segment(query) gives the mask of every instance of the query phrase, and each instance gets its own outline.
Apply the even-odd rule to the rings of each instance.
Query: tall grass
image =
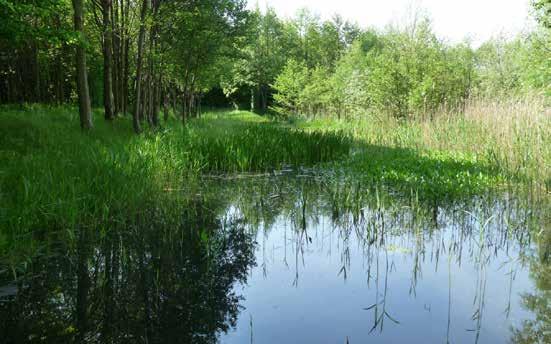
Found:
[[[339,133],[308,133],[298,130],[292,130],[268,123],[255,123],[256,116],[237,113],[220,118],[213,116],[190,122],[185,128],[177,121],[159,130],[153,130],[140,136],[133,135],[128,120],[117,120],[111,123],[103,120],[100,113],[96,113],[96,127],[88,133],[82,133],[77,126],[78,111],[69,107],[52,108],[31,107],[24,110],[9,108],[0,108],[0,253],[13,244],[26,251],[33,251],[31,236],[36,236],[45,230],[71,233],[81,226],[104,228],[109,221],[116,221],[116,217],[126,217],[141,213],[151,205],[170,201],[164,190],[178,187],[204,172],[231,172],[266,171],[288,165],[310,165],[347,155],[351,142]]]
[[[520,100],[507,100],[490,103],[476,99],[468,103],[463,114],[443,113],[433,118],[404,121],[373,115],[348,121],[326,119],[293,124],[285,126],[246,112],[220,112],[207,114],[202,119],[190,121],[185,127],[175,121],[139,136],[132,134],[129,120],[103,121],[100,113],[96,113],[96,128],[87,134],[78,130],[78,112],[71,107],[48,108],[38,106],[25,109],[0,108],[0,255],[7,250],[34,251],[32,238],[46,231],[59,231],[71,235],[80,225],[107,229],[109,222],[143,213],[144,209],[175,200],[164,190],[179,189],[184,185],[193,184],[195,178],[203,173],[227,173],[273,170],[289,165],[300,166],[327,163],[363,184],[384,184],[426,198],[469,196],[506,183],[524,180],[549,190],[550,134],[550,110],[540,98]]]
[[[431,117],[406,120],[372,114],[367,114],[343,121],[323,119],[298,123],[301,128],[312,130],[337,130],[347,132],[359,142],[359,146],[367,147],[361,156],[362,160],[379,160],[379,164],[404,156],[404,154],[387,154],[388,152],[399,153],[398,148],[412,151],[421,159],[480,166],[486,166],[496,178],[484,183],[491,184],[501,183],[507,180],[523,180],[541,189],[549,190],[551,186],[549,170],[551,159],[551,109],[543,97],[535,95],[526,97],[497,100],[472,99],[466,105],[462,113],[442,112]],[[408,165],[407,170],[421,168],[413,161],[401,161],[393,166],[398,167]],[[380,147],[385,147],[387,152],[380,157]],[[433,168],[435,164],[430,164],[426,167]],[[451,170],[450,178],[454,177]]]
[[[482,134],[475,137],[478,141],[470,143],[475,151],[486,153],[491,160],[508,172],[518,176],[524,176],[535,181],[546,183],[548,189],[550,180],[549,169],[551,162],[551,108],[545,98],[537,96],[528,96],[521,98],[512,98],[499,101],[489,101],[481,99],[476,99],[468,103],[464,114],[465,120],[472,124],[481,128]]]

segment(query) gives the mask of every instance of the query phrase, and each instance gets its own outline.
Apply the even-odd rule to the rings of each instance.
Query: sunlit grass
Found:
[[[507,116],[496,118],[483,115],[488,109],[473,103],[464,116],[443,115],[430,120],[401,121],[374,116],[346,121],[323,119],[283,124],[248,112],[208,112],[200,119],[191,120],[184,126],[176,120],[138,136],[133,134],[130,121],[125,119],[106,123],[99,112],[95,114],[95,129],[83,134],[78,127],[78,111],[69,107],[49,108],[37,106],[24,109],[2,108],[0,114],[0,251],[17,249],[27,251],[34,249],[29,238],[45,231],[60,231],[70,235],[80,226],[105,227],[107,222],[141,213],[153,204],[162,204],[172,201],[167,190],[179,190],[184,185],[193,185],[199,175],[253,172],[267,172],[288,167],[317,166],[322,168],[322,175],[329,179],[343,178],[367,185],[378,185],[427,200],[464,198],[513,184],[532,183],[541,189],[549,186],[548,164],[550,160],[549,117],[545,113],[536,118],[534,114],[545,108],[533,106],[521,116],[513,116],[519,109],[511,110]]]
[[[549,170],[551,158],[551,110],[542,97],[511,99],[497,101],[473,100],[467,104],[463,113],[444,113],[436,114],[430,118],[403,120],[371,114],[364,114],[344,120],[321,118],[313,120],[297,120],[295,125],[306,130],[342,131],[353,137],[359,149],[350,168],[357,168],[364,177],[398,183],[414,188],[428,188],[430,192],[455,194],[476,193],[486,188],[521,182],[542,190],[549,190],[551,183]]]
[[[269,171],[287,166],[306,166],[347,156],[351,142],[346,137],[337,133],[309,133],[268,123],[262,117],[246,112],[208,114],[202,119],[190,121],[184,128],[177,120],[157,130],[151,130],[139,136],[133,134],[129,120],[104,121],[100,113],[96,113],[95,129],[85,134],[78,130],[77,109],[66,107],[55,108],[31,107],[26,109],[4,108],[0,114],[0,251],[19,242],[22,250],[34,250],[26,238],[43,230],[73,232],[80,226],[104,226],[107,220],[142,212],[151,204],[167,201],[166,190],[177,189],[202,173],[219,173]]]

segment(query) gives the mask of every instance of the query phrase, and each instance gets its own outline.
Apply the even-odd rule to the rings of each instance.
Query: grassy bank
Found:
[[[551,158],[551,109],[542,97],[497,101],[474,100],[467,104],[463,114],[451,113],[439,113],[430,118],[401,120],[386,116],[368,115],[340,121],[334,119],[294,120],[293,125],[306,130],[335,130],[344,132],[356,140],[359,151],[347,164],[348,170],[355,170],[365,177],[415,189],[420,189],[432,194],[445,194],[450,195],[475,194],[488,188],[527,184],[533,188],[547,193],[551,188],[550,164]]]
[[[78,128],[77,110],[68,107],[50,108],[32,106],[27,108],[1,108],[0,116],[0,251],[34,252],[32,237],[56,230],[70,235],[81,226],[108,229],[106,224],[142,213],[144,209],[174,200],[167,190],[179,190],[184,185],[191,185],[200,174],[210,174],[272,171],[288,166],[311,166],[323,164],[327,177],[347,178],[366,186],[376,184],[427,199],[450,199],[469,196],[506,185],[533,183],[540,189],[549,188],[548,166],[550,154],[548,116],[516,118],[503,122],[490,120],[488,116],[441,117],[428,121],[401,122],[387,118],[372,117],[346,122],[331,120],[299,121],[293,124],[281,124],[247,112],[212,112],[183,126],[179,121],[173,120],[160,129],[137,136],[133,134],[128,120],[104,121],[100,112],[95,114],[95,129],[83,134]]]
[[[58,108],[30,107],[25,109],[3,108],[0,112],[0,245],[0,252],[20,242],[18,249],[32,252],[34,249],[27,239],[28,235],[40,235],[40,231],[74,231],[79,226],[103,227],[108,221],[115,221],[118,216],[126,217],[154,204],[166,201],[166,190],[179,189],[184,181],[188,182],[201,173],[268,171],[288,165],[310,165],[320,162],[329,161],[348,154],[350,143],[345,136],[334,133],[309,133],[299,130],[292,130],[266,122],[258,116],[246,113],[234,113],[221,117],[217,114],[208,114],[204,119],[193,121],[184,128],[178,121],[174,121],[164,128],[138,136],[134,135],[127,120],[105,122],[99,112],[95,114],[95,129],[83,134],[77,127],[77,110],[66,107]]]

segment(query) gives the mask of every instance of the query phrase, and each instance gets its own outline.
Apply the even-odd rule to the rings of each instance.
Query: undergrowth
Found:
[[[5,107],[0,109],[0,252],[19,251],[25,254],[34,250],[32,238],[46,231],[59,231],[71,236],[81,226],[104,228],[106,224],[140,214],[153,205],[174,202],[172,190],[179,190],[184,185],[198,185],[197,177],[203,174],[220,174],[271,171],[288,167],[322,166],[327,178],[346,178],[368,185],[382,185],[407,195],[413,192],[423,199],[454,199],[467,197],[514,183],[534,183],[539,187],[548,187],[549,137],[544,134],[549,122],[539,122],[526,130],[520,123],[501,131],[496,130],[495,123],[466,116],[457,118],[444,117],[431,121],[413,121],[407,122],[371,117],[346,122],[333,120],[300,121],[285,125],[248,112],[211,112],[184,125],[174,119],[157,130],[149,130],[139,136],[132,134],[130,120],[103,121],[101,112],[95,113],[95,129],[83,134],[78,128],[78,112],[72,107],[55,107],[31,106],[24,109]],[[509,143],[499,133],[512,135]]]
[[[246,113],[235,113],[225,116],[208,115],[203,119],[193,120],[184,127],[175,121],[164,127],[138,136],[134,135],[127,120],[104,121],[100,113],[95,113],[95,129],[83,134],[77,127],[77,110],[68,107],[50,108],[35,106],[26,109],[4,108],[0,111],[0,234],[0,252],[10,245],[21,243],[18,248],[33,251],[25,237],[38,234],[43,230],[75,231],[80,225],[104,227],[106,222],[128,214],[139,213],[151,204],[169,201],[166,190],[177,189],[184,183],[191,183],[194,178],[203,173],[217,173],[269,171],[289,165],[306,166],[347,156],[351,143],[347,137],[338,133],[316,133],[288,129],[273,123],[259,123],[259,116]]]

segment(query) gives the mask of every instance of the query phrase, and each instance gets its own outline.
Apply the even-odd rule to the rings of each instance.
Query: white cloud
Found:
[[[408,9],[415,8],[421,8],[427,12],[432,20],[434,30],[441,37],[456,42],[460,41],[467,37],[471,38],[475,45],[497,34],[513,35],[532,25],[529,14],[530,0],[377,0],[249,0],[249,8],[253,8],[258,4],[262,10],[267,4],[275,9],[278,14],[287,17],[292,17],[298,9],[306,7],[318,14],[325,19],[331,18],[333,14],[338,13],[346,19],[356,22],[364,27],[371,26],[382,28],[387,24],[399,22],[408,13]]]

